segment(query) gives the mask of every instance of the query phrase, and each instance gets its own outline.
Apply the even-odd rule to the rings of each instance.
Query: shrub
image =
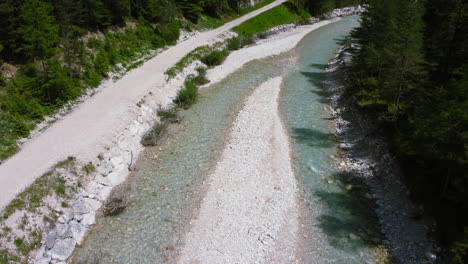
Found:
[[[20,247],[23,243],[23,240],[19,238],[17,239],[16,240],[15,238],[14,243],[16,247]]]
[[[199,73],[198,74],[197,76],[191,76],[187,79],[192,81],[197,85],[203,85],[209,83],[209,81],[206,77],[206,68],[202,67],[200,67],[195,70]]]
[[[257,34],[257,37],[261,39],[265,39],[269,36],[264,32],[261,32]]]
[[[144,146],[152,146],[156,145],[158,141],[162,136],[165,132],[167,128],[167,123],[165,122],[160,122],[162,123],[157,123],[147,132],[143,138],[142,137],[141,144]]]
[[[210,53],[206,55],[201,58],[201,61],[208,66],[214,66],[222,64],[223,61],[225,60],[229,53],[227,50],[215,50]]]
[[[178,39],[180,35],[180,24],[178,20],[173,20],[172,22],[167,25],[158,29],[163,39],[168,43],[174,44]]]
[[[178,107],[187,108],[189,107],[196,102],[198,95],[198,88],[195,83],[194,81],[189,79],[185,83],[185,84],[184,88],[180,90],[177,96],[174,100],[174,102]]]
[[[451,247],[450,250],[453,255],[453,259],[452,259],[451,263],[458,264],[466,263],[466,260],[468,260],[468,227],[464,226],[464,231],[459,240],[455,241]]]
[[[157,114],[160,118],[162,122],[166,122],[166,121],[170,122],[174,122],[176,121],[178,116],[177,113],[177,108],[172,106],[169,107],[160,109],[157,113]]]
[[[89,174],[95,171],[96,169],[94,165],[90,162],[88,164],[83,167],[83,171],[87,174]]]
[[[127,191],[125,185],[119,185],[114,188],[114,189],[109,197],[106,201],[103,208],[103,212],[105,216],[109,216],[116,215],[120,213],[127,207],[129,202],[126,196]]]
[[[227,40],[227,44],[226,48],[230,51],[237,50],[241,48],[241,44],[242,44],[241,38],[237,37],[235,37]]]
[[[255,41],[252,35],[248,35],[241,38],[241,47],[244,47],[255,43]]]

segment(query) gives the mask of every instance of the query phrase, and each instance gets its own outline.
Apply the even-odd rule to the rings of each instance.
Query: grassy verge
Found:
[[[261,14],[246,21],[233,29],[237,33],[241,36],[248,36],[256,34],[262,32],[279,25],[286,24],[294,23],[298,20],[302,20],[302,17],[294,12],[284,4],[283,4],[264,12]]]
[[[230,12],[221,17],[211,17],[204,15],[200,16],[197,26],[201,29],[212,29],[217,28],[223,25],[228,22],[238,18],[244,15],[259,9],[275,1],[276,0],[263,0],[263,1],[253,6],[248,8],[242,9],[238,12]]]
[[[180,121],[179,119],[178,112],[181,109],[187,109],[197,102],[198,96],[199,95],[198,90],[199,86],[203,85],[209,82],[206,78],[206,68],[197,68],[198,75],[191,75],[187,77],[184,83],[184,87],[179,91],[176,97],[173,101],[173,104],[166,108],[160,109],[157,113],[161,121],[157,123],[142,137],[141,144],[144,146],[156,146],[161,139],[166,134],[168,126],[172,123],[176,123]]]
[[[58,163],[49,171],[37,179],[4,208],[0,220],[0,244],[5,247],[0,250],[0,264],[13,263],[26,263],[30,252],[41,245],[42,238],[55,223],[62,210],[68,207],[68,201],[74,196],[81,184],[79,179],[94,170],[94,166],[90,163],[82,168],[80,168],[73,157],[70,157],[65,160]]]

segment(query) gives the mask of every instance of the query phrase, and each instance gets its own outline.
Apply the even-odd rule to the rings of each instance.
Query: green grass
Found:
[[[259,9],[275,1],[276,0],[264,0],[256,5],[248,8],[242,9],[239,13],[238,17],[242,16],[246,14]]]
[[[185,83],[184,88],[180,90],[177,96],[174,100],[174,102],[178,107],[187,109],[197,101],[198,95],[198,88],[196,84],[193,80],[189,79],[185,81]]]
[[[159,122],[161,123],[156,123],[145,135],[141,140],[141,144],[146,147],[147,146],[153,146],[157,144],[157,143],[167,130],[167,126],[168,126],[167,122]]]
[[[88,175],[96,170],[96,168],[90,161],[88,164],[83,167],[83,171]]]
[[[211,46],[202,46],[197,48],[196,48],[186,55],[172,67],[167,70],[166,70],[165,74],[172,78],[176,76],[179,73],[188,65],[194,61],[199,59],[205,55],[205,54],[209,53],[212,48],[209,47]]]
[[[59,196],[66,197],[67,189],[65,179],[54,173],[57,168],[62,168],[74,165],[75,158],[70,157],[69,158],[56,164],[51,171],[47,172],[37,179],[4,208],[3,213],[3,218],[6,219],[15,212],[19,210],[25,210],[32,211],[41,206],[44,197],[54,192]]]
[[[269,10],[262,13],[257,16],[250,19],[238,26],[232,29],[237,33],[242,36],[247,36],[256,34],[267,30],[278,25],[294,23],[297,20],[301,19],[299,15],[295,14],[288,9],[286,5],[282,4]]]
[[[138,61],[130,65],[126,68],[126,72],[128,72],[139,67],[145,63],[143,62],[145,61],[142,60]]]
[[[264,0],[256,5],[248,8],[242,9],[237,13],[235,12],[231,12],[227,14],[226,14],[222,17],[212,17],[204,15],[200,15],[197,25],[200,29],[212,29],[217,28],[225,24],[226,23],[238,18],[244,15],[259,9],[275,1],[276,0]]]
[[[177,108],[173,106],[168,106],[170,107],[160,109],[157,113],[158,117],[160,117],[161,122],[167,122],[165,121],[172,123],[176,121],[178,116],[177,113]]]
[[[201,62],[202,62],[208,66],[211,67],[219,65],[223,63],[226,58],[229,54],[229,51],[227,50],[213,50],[213,51],[207,54],[201,58]]]

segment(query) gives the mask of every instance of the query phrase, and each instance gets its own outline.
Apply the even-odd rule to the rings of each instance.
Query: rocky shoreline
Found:
[[[370,192],[364,195],[376,203],[375,212],[379,219],[381,230],[386,239],[384,242],[387,246],[396,263],[406,264],[438,263],[437,254],[441,251],[434,239],[431,238],[435,223],[433,219],[422,214],[422,207],[413,203],[409,198],[409,192],[402,180],[402,174],[394,157],[390,152],[383,132],[371,118],[357,108],[354,101],[345,95],[346,85],[348,81],[345,65],[351,61],[352,57],[348,49],[341,47],[336,56],[327,67],[327,79],[324,84],[325,89],[329,96],[331,112],[335,123],[335,133],[340,143],[339,147],[342,151],[344,160],[339,164],[340,169],[350,172],[359,177],[368,185]]]

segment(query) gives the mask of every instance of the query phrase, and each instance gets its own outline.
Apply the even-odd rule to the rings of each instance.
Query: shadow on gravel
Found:
[[[334,146],[335,145],[334,140],[334,135],[331,133],[324,133],[320,131],[314,129],[304,128],[293,128],[292,133],[292,137],[300,143],[305,144],[311,147],[329,148]]]
[[[349,173],[340,172],[329,176],[333,183],[337,188],[331,188],[325,191],[325,189],[315,192],[315,194],[325,206],[324,212],[319,218],[319,226],[328,237],[330,244],[336,248],[349,252],[358,252],[362,249],[375,247],[381,244],[381,238],[378,220],[373,212],[373,202],[365,196],[368,192],[365,182]]]

